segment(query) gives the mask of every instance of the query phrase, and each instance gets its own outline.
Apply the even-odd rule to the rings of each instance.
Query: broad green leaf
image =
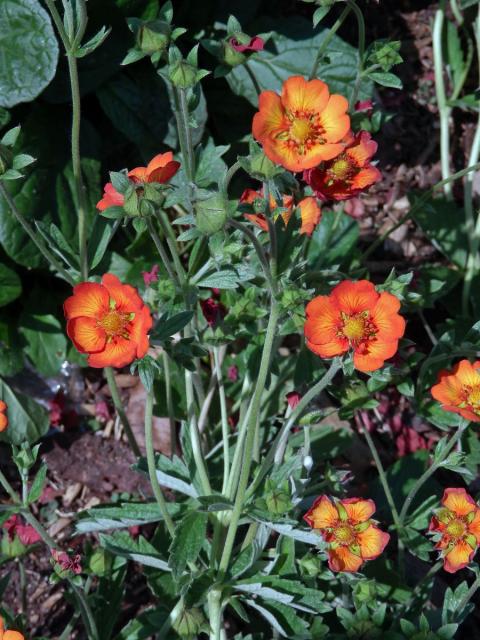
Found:
[[[89,509],[85,515],[82,515],[76,524],[76,531],[80,534],[118,529],[122,529],[137,525],[141,526],[146,524],[163,521],[163,517],[157,503],[147,503],[123,503],[119,506],[115,505],[100,506]],[[168,512],[173,516],[178,512],[180,508],[178,504],[169,502],[167,505]]]
[[[310,21],[298,16],[286,18],[264,19],[256,23],[257,32],[275,31],[265,50],[249,58],[248,64],[262,90],[272,90],[280,93],[282,83],[292,75],[308,76],[316,58],[318,48],[329,33],[329,29],[316,30],[313,35]],[[348,98],[355,80],[358,66],[358,54],[356,49],[335,35],[330,42],[324,57],[318,68],[317,77],[328,83],[331,93],[340,93]],[[256,107],[258,103],[258,97],[250,76],[243,65],[238,65],[225,77],[233,92],[244,97]],[[361,99],[370,98],[372,90],[372,82],[366,81],[361,84],[360,95]]]
[[[29,504],[35,502],[41,495],[46,482],[47,466],[46,464],[42,464],[36,475],[30,488],[28,496],[28,500]]]
[[[27,343],[25,351],[38,371],[43,374],[49,376],[58,374],[61,364],[66,358],[67,341],[62,326],[57,318],[52,315],[28,315],[24,314],[21,319],[20,331]]]
[[[224,270],[217,271],[201,279],[197,284],[199,287],[225,289],[235,289],[238,287],[238,283],[240,279],[237,273],[234,269]]]
[[[402,89],[403,85],[401,79],[393,73],[385,72],[373,72],[369,74],[368,73],[368,77],[379,85],[391,88]]]
[[[189,562],[195,561],[205,541],[206,532],[206,528],[208,517],[207,513],[197,512],[189,512],[182,520],[176,528],[173,540],[170,549],[169,565],[172,570],[174,577],[179,578]]]
[[[15,271],[3,264],[0,264],[0,306],[3,306],[16,299],[21,294],[22,288],[21,280]]]
[[[319,269],[323,267],[328,267],[341,264],[344,260],[350,257],[359,237],[359,227],[357,221],[345,214],[331,211],[325,211],[322,216],[321,222],[316,228],[312,235],[307,254],[309,266],[313,269]]]
[[[0,106],[11,107],[22,102],[28,102],[37,97],[50,82],[55,74],[59,52],[58,46],[49,16],[38,0],[1,0],[0,5]]]
[[[168,564],[161,558],[158,552],[143,536],[139,536],[137,539],[133,539],[128,532],[116,532],[112,535],[100,534],[99,536],[101,545],[112,553],[147,566],[153,567],[165,571],[170,571]]]
[[[48,430],[50,422],[48,412],[40,405],[31,398],[20,393],[15,393],[6,382],[0,379],[0,398],[7,404],[8,412],[9,426],[4,432],[0,434],[0,441],[20,445],[22,442],[27,441],[32,444],[42,437]]]

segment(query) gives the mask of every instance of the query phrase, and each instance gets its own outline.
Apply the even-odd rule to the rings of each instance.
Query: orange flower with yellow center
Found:
[[[300,210],[301,222],[299,233],[310,236],[321,219],[321,210],[315,198],[309,196],[302,199],[297,206]],[[250,204],[255,209],[260,207],[263,211],[264,205],[263,194],[262,190],[256,191],[252,189],[246,189],[243,193],[240,199],[240,204]],[[281,214],[286,227],[290,220],[295,207],[293,196],[282,195],[282,205],[284,210]],[[250,214],[246,212],[245,217],[264,231],[268,231],[268,224],[265,216],[261,213]],[[269,208],[271,213],[278,209],[278,205],[274,197],[270,194],[269,203]]]
[[[362,191],[369,187],[382,178],[379,170],[370,162],[377,149],[377,144],[365,130],[354,135],[350,133],[347,138],[345,150],[334,159],[321,163],[317,167],[305,171],[302,177],[313,190],[316,196],[322,199],[339,200],[345,200],[356,196]]]
[[[135,359],[145,357],[149,347],[148,332],[152,326],[152,320],[149,310],[133,287],[121,283],[117,277],[111,274],[104,274],[101,284],[85,282],[74,287],[73,295],[64,302],[64,310],[67,321],[67,333],[79,352],[89,354],[88,365],[98,368],[109,366],[120,368],[129,364]]]
[[[461,415],[468,420],[475,422],[480,422],[480,361],[477,361],[472,364],[467,360],[462,360],[455,365],[452,371],[443,370],[439,373],[437,384],[431,388],[431,393],[433,397],[441,403],[444,410],[453,412]]]
[[[128,177],[135,183],[166,183],[173,177],[180,167],[180,163],[172,159],[174,154],[170,151],[165,153],[156,155],[148,164],[147,167],[137,167],[128,172]],[[116,191],[111,182],[107,183],[104,188],[104,194],[101,200],[97,203],[96,208],[101,211],[113,206],[122,206],[124,202],[124,196]]]
[[[307,347],[322,358],[329,358],[340,355],[352,350],[355,369],[365,372],[376,370],[383,366],[385,360],[393,356],[398,348],[398,342],[405,332],[405,321],[398,313],[400,302],[395,296],[387,292],[378,293],[372,283],[366,280],[356,281],[344,281],[337,285],[328,296],[317,296],[306,306],[306,319],[304,330]]]
[[[328,546],[329,568],[334,571],[357,572],[365,561],[375,559],[382,553],[390,538],[389,534],[379,529],[371,518],[376,510],[375,503],[369,499],[352,498],[341,500],[330,499],[324,494],[316,500],[310,510],[304,515],[304,519],[311,527],[320,531]]]
[[[342,95],[330,95],[327,84],[317,79],[308,81],[300,76],[292,76],[283,83],[281,96],[272,91],[263,91],[259,97],[259,111],[254,115],[252,129],[253,135],[261,144],[267,157],[291,171],[296,172],[315,167],[322,161],[331,160],[343,151],[344,146],[341,142],[350,129],[350,119],[347,114],[348,102]]]
[[[3,618],[0,616],[0,640],[25,640],[24,636],[20,632],[16,631],[9,630],[5,630]]]
[[[0,433],[4,431],[5,431],[8,426],[8,418],[6,414],[7,408],[7,407],[6,403],[2,400],[0,400]]]
[[[442,500],[442,506],[432,518],[428,530],[433,533],[437,541],[435,548],[440,551],[444,561],[444,568],[448,573],[453,573],[465,567],[471,562],[480,542],[480,509],[471,496],[462,488],[446,488]]]

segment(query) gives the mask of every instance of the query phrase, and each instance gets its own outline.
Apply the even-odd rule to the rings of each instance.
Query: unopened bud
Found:
[[[156,52],[162,52],[166,50],[169,44],[171,36],[171,27],[168,23],[158,20],[145,23],[139,30],[137,36],[137,43],[142,52],[148,54],[152,54]]]
[[[224,197],[219,192],[206,199],[196,202],[196,223],[199,230],[206,235],[211,235],[217,232],[223,228],[227,219],[227,204]]]

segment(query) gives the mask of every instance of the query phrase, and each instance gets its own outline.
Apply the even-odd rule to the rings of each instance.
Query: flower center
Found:
[[[322,138],[324,130],[318,119],[318,114],[312,111],[295,110],[291,112],[286,112],[287,122],[287,128],[278,134],[278,138],[285,141],[288,147],[295,150],[298,154],[304,154],[315,144],[326,142]]]
[[[458,519],[454,519],[446,526],[446,531],[450,536],[454,538],[458,538],[462,536],[466,533],[466,525],[462,520]]]
[[[310,121],[306,119],[302,119],[298,118],[300,119],[295,119],[290,128],[290,133],[291,137],[295,139],[300,144],[304,144],[312,134],[312,129]]]
[[[369,340],[376,335],[377,330],[374,324],[369,318],[369,311],[363,311],[363,312],[351,315],[341,312],[342,323],[339,327],[338,332],[339,337],[345,338],[350,342],[352,346],[357,347],[361,343]]]
[[[350,163],[344,158],[340,158],[335,161],[332,165],[329,170],[331,174],[333,174],[335,178],[339,180],[343,180],[347,178],[351,171]]]
[[[476,386],[469,389],[467,397],[467,403],[473,407],[475,411],[480,411],[480,386]]]
[[[355,535],[352,527],[348,523],[340,526],[335,529],[334,534],[336,541],[343,545],[348,545],[355,541]]]
[[[120,312],[114,309],[110,309],[98,322],[98,324],[106,333],[108,338],[119,336],[128,337],[126,330],[127,326],[133,318],[135,314]]]
[[[346,320],[343,326],[343,332],[344,336],[353,341],[357,341],[361,339],[365,332],[365,318],[357,316],[352,316]]]

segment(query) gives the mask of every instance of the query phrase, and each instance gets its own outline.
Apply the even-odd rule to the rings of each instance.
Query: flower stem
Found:
[[[147,391],[147,396],[145,408],[145,443],[148,469],[149,477],[153,492],[168,531],[172,539],[176,530],[172,519],[168,511],[166,502],[156,474],[155,454],[153,444],[153,391]]]
[[[462,612],[462,611],[480,587],[480,574],[475,580],[463,598],[458,605],[456,609],[457,611]]]
[[[359,8],[354,0],[347,0],[349,6],[354,12],[356,16],[358,25],[358,68],[350,102],[350,108],[353,108],[357,100],[360,89],[363,73],[365,50],[365,42],[366,38],[365,33],[365,21],[361,9]]]
[[[228,198],[228,189],[231,181],[236,172],[242,168],[240,161],[236,161],[228,170],[225,175],[221,185],[221,188],[225,198]]]
[[[212,589],[208,594],[208,608],[210,623],[210,629],[209,640],[221,640],[222,612],[221,591],[217,589]]]
[[[176,274],[180,284],[184,284],[186,277],[185,271],[181,262],[178,250],[176,238],[166,214],[164,211],[156,211],[155,214],[161,228],[164,234],[173,259],[174,264],[177,274]]]
[[[111,367],[105,367],[104,372],[110,391],[113,403],[124,429],[132,451],[136,457],[140,457],[141,453],[127,416],[124,409],[117,384],[116,383],[114,372]]]
[[[460,441],[463,434],[468,425],[467,421],[458,427],[456,432],[444,450],[442,458],[433,463],[421,476],[414,485],[407,496],[400,512],[400,529],[403,528],[408,512],[416,495],[423,485],[435,472],[442,464],[458,441]]]
[[[168,355],[165,350],[162,353],[162,359],[164,368],[165,380],[165,388],[167,409],[169,420],[170,433],[171,451],[172,458],[176,452],[176,443],[177,439],[175,421],[175,414],[173,404],[170,364]]]
[[[58,260],[48,250],[40,236],[36,234],[26,219],[17,207],[13,199],[1,182],[0,184],[0,193],[6,201],[12,213],[40,252],[47,261],[69,284],[73,286],[75,285],[75,281],[70,274],[66,271]]]
[[[332,27],[330,28],[328,33],[323,40],[319,48],[313,65],[310,73],[309,78],[311,80],[315,78],[322,58],[329,45],[335,34],[341,26],[349,14],[352,9],[349,3],[343,11]]]
[[[276,291],[276,287],[273,279],[268,260],[262,247],[256,236],[249,228],[239,221],[232,219],[228,221],[229,225],[238,230],[250,240],[256,252],[260,262],[272,295],[275,295]]]
[[[222,555],[219,566],[219,574],[223,575],[226,571],[230,561],[236,534],[244,503],[252,463],[254,442],[262,397],[270,366],[275,335],[280,312],[277,302],[272,297],[270,313],[255,390],[251,403],[251,409],[248,421],[244,448],[243,463],[241,470],[233,509]]]
[[[257,96],[260,96],[262,90],[258,81],[253,71],[247,61],[246,63],[245,61],[244,65],[243,65],[252,83]]]
[[[263,479],[270,469],[275,457],[275,452],[282,442],[285,436],[299,419],[312,400],[324,390],[332,380],[341,367],[341,358],[334,358],[331,363],[329,368],[322,377],[301,399],[277,434],[275,439],[268,451],[256,475],[255,479],[247,491],[247,498],[251,497]]]
[[[10,484],[6,477],[0,469],[0,483],[13,501],[13,502],[17,504],[21,504],[21,500],[20,497]]]
[[[440,146],[442,178],[445,180],[450,177],[449,124],[451,109],[448,105],[445,88],[444,77],[444,68],[442,50],[442,38],[445,13],[445,0],[441,0],[435,15],[432,36],[434,66],[436,94],[440,120]],[[452,190],[451,183],[447,182],[444,186],[444,194],[450,200],[452,196]]]
[[[213,347],[214,362],[220,398],[221,420],[222,430],[223,452],[223,463],[224,467],[222,493],[225,493],[228,484],[230,468],[229,434],[228,413],[222,370],[222,364],[218,347]]]
[[[170,260],[167,253],[157,232],[150,218],[145,218],[148,231],[153,241],[165,268],[171,281],[178,287],[178,280],[176,275],[170,263]]]
[[[191,442],[193,454],[203,491],[208,495],[212,493],[207,469],[203,453],[200,435],[198,427],[197,418],[195,412],[192,372],[186,369],[185,374],[186,397],[188,410],[188,418]]]

